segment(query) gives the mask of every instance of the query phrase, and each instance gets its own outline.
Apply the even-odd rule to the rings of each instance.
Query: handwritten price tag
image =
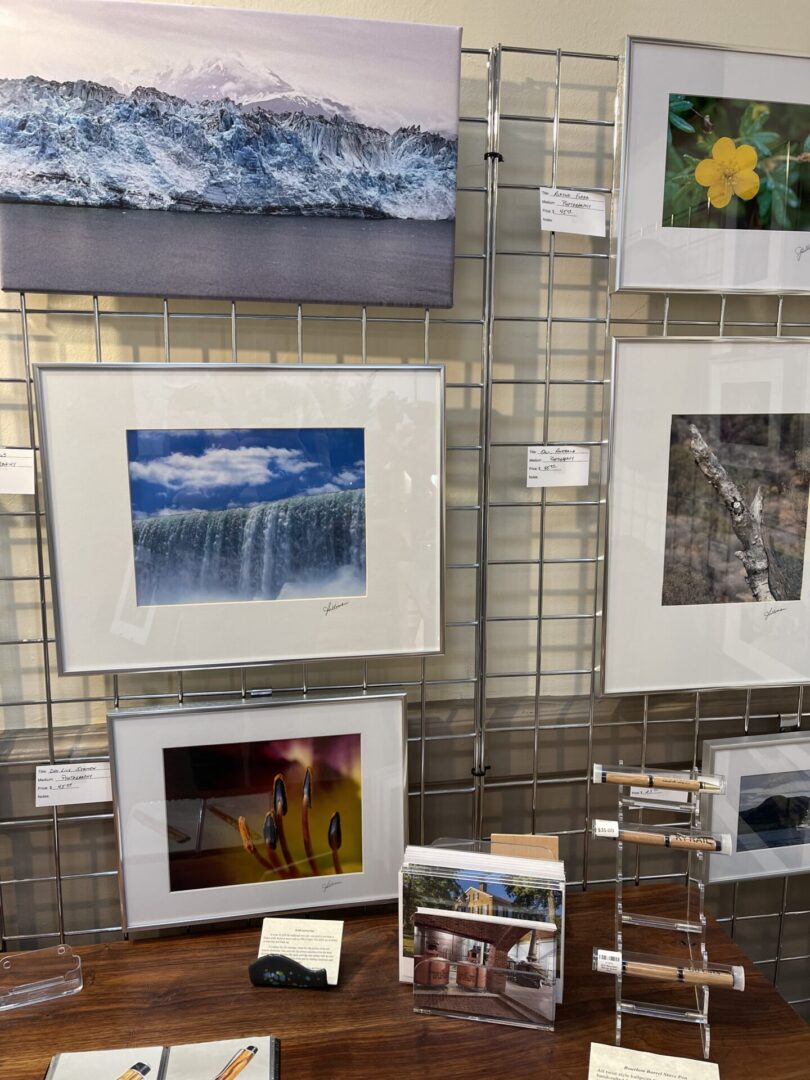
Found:
[[[529,446],[527,458],[527,487],[586,486],[589,481],[590,452],[588,448],[569,446]]]
[[[111,801],[110,763],[98,763],[71,763],[56,765],[41,765],[36,767],[36,807],[45,806],[80,804]]]
[[[540,188],[541,226],[543,230],[601,237],[606,236],[606,222],[605,199],[603,195],[580,191],[556,188]]]
[[[30,449],[12,449],[0,447],[0,494],[34,494],[34,452]]]

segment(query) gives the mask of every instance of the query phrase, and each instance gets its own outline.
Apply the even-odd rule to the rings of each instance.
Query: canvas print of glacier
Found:
[[[127,444],[137,604],[147,605],[356,596],[365,594],[365,489],[364,434],[363,428],[292,428],[288,429],[244,429],[128,430]]]
[[[460,36],[459,28],[232,9],[99,0],[0,0],[0,279],[4,288],[62,291],[440,306],[452,304]]]

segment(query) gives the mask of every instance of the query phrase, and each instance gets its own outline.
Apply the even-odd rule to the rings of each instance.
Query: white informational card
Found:
[[[34,453],[32,449],[15,449],[0,447],[0,494],[34,494],[34,478],[35,474]]]
[[[690,793],[687,791],[670,790],[668,789],[639,787],[631,786],[630,791],[631,798],[638,801],[657,802],[680,804],[688,802]]]
[[[106,762],[95,762],[91,763],[70,763],[55,765],[40,765],[36,767],[36,807],[107,802],[112,800],[110,770],[110,765]]]
[[[588,1076],[588,1080],[719,1080],[719,1068],[716,1063],[658,1055],[604,1044],[592,1043]]]
[[[552,446],[538,445],[528,447],[527,458],[527,487],[585,486],[589,483],[590,453],[588,448],[569,446]]]
[[[601,237],[606,236],[606,222],[605,199],[603,195],[582,191],[550,187],[540,188],[541,226],[543,230]]]
[[[280,918],[265,918],[263,922],[258,956],[274,954],[282,955],[299,963],[312,970],[325,969],[328,985],[337,985],[344,923],[340,920],[327,920]]]

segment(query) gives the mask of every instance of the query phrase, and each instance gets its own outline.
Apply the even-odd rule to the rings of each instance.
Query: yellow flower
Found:
[[[723,137],[716,141],[712,149],[712,157],[699,162],[695,170],[695,179],[700,185],[708,188],[708,199],[711,205],[719,209],[726,207],[734,194],[747,202],[757,194],[760,184],[759,178],[754,170],[757,164],[758,157],[755,148],[745,143],[737,147],[731,138]]]

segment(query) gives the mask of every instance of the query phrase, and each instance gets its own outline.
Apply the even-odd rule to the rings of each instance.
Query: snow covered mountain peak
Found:
[[[355,118],[351,108],[340,102],[327,97],[312,97],[302,93],[271,68],[248,62],[241,53],[230,53],[226,59],[211,56],[178,68],[169,67],[159,71],[138,68],[112,84],[125,93],[130,93],[137,87],[152,87],[162,92],[195,104],[205,101],[219,101],[227,98],[247,108],[263,108],[272,112],[302,112],[308,115],[339,115],[349,119]]]

